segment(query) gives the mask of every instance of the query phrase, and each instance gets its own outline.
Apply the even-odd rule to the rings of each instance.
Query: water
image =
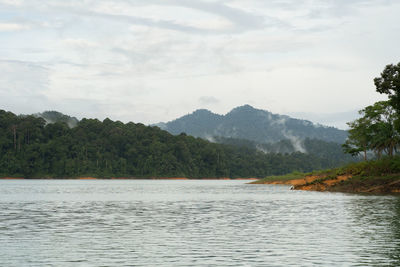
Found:
[[[227,181],[91,180],[2,180],[0,186],[0,266],[253,266],[400,266],[400,198],[393,196],[372,196],[314,192],[292,191],[286,186],[247,185],[245,181]]]

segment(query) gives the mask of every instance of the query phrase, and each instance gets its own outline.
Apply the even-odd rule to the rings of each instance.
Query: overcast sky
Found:
[[[324,124],[345,128],[345,122],[356,118],[358,110],[386,97],[375,92],[373,78],[379,76],[385,65],[400,62],[400,1],[394,0],[104,0],[0,0],[0,108],[19,114],[27,114],[51,110],[56,110],[72,116],[139,122],[147,124],[171,120],[203,107],[222,115],[237,106],[247,104],[276,113],[307,119]]]

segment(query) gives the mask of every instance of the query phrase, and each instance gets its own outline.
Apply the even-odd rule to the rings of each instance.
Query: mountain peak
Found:
[[[250,105],[248,104],[244,104],[246,105],[236,107],[232,109],[229,113],[241,111],[254,111],[258,110],[256,109]]]
[[[347,136],[347,132],[340,129],[319,127],[308,121],[292,118],[285,115],[273,114],[267,110],[257,109],[248,104],[234,108],[225,115],[218,115],[206,109],[200,109],[166,124],[166,130],[173,134],[178,134],[182,132],[198,137],[206,138],[219,136],[221,137],[245,139],[261,143],[265,143],[276,142],[285,139],[294,139],[303,140],[307,138],[316,139],[339,143],[343,143]]]
[[[192,114],[213,114],[210,110],[206,109],[199,109],[195,110]]]

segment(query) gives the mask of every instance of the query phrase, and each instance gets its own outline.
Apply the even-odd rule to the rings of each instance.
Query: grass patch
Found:
[[[396,156],[394,157],[387,157],[377,160],[351,163],[339,168],[314,171],[310,173],[294,172],[285,175],[277,176],[269,176],[263,179],[253,182],[253,184],[259,184],[278,181],[280,182],[284,182],[295,179],[299,179],[308,176],[320,176],[321,178],[314,180],[306,185],[311,185],[321,183],[326,180],[335,179],[339,176],[348,175],[352,177],[350,180],[340,182],[340,185],[348,185],[353,184],[354,186],[358,185],[362,187],[372,186],[376,184],[380,185],[400,178],[400,156]]]

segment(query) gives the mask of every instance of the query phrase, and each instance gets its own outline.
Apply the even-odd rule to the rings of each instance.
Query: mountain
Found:
[[[212,141],[216,137],[220,137],[251,140],[260,143],[273,143],[288,139],[295,143],[306,138],[322,140],[327,142],[344,143],[347,137],[347,132],[333,127],[328,127],[313,123],[307,120],[296,119],[285,115],[274,114],[266,110],[256,109],[249,105],[244,105],[233,109],[225,115],[219,115],[205,109],[196,110],[192,113],[167,123],[160,123],[155,125],[175,135],[183,132],[190,135],[207,139]]]
[[[171,177],[209,178],[214,177],[264,177],[270,175],[283,174],[294,171],[308,172],[317,169],[329,168],[338,166],[340,162],[310,154],[298,153],[285,154],[279,153],[263,153],[256,149],[214,143],[184,134],[173,135],[156,127],[151,127],[138,123],[124,123],[107,119],[100,121],[96,119],[81,119],[76,126],[70,129],[65,122],[47,123],[44,119],[30,115],[18,115],[0,109],[0,177],[52,178],[75,177]],[[56,113],[49,113],[55,115],[61,115]]]
[[[350,155],[344,153],[341,144],[314,139],[307,138],[303,140],[299,140],[298,142],[293,142],[293,140],[285,139],[275,143],[267,143],[261,144],[254,141],[243,139],[239,139],[220,137],[215,137],[214,140],[216,143],[230,145],[236,147],[242,147],[255,150],[260,151],[266,154],[278,154],[276,153],[287,155],[298,152],[315,156],[334,166],[338,166],[349,162],[358,161]]]
[[[46,122],[47,123],[52,123],[61,122],[65,123],[71,128],[75,127],[78,123],[79,121],[77,118],[69,116],[59,112],[55,111],[45,111],[45,112],[33,114],[33,116],[43,118]]]

